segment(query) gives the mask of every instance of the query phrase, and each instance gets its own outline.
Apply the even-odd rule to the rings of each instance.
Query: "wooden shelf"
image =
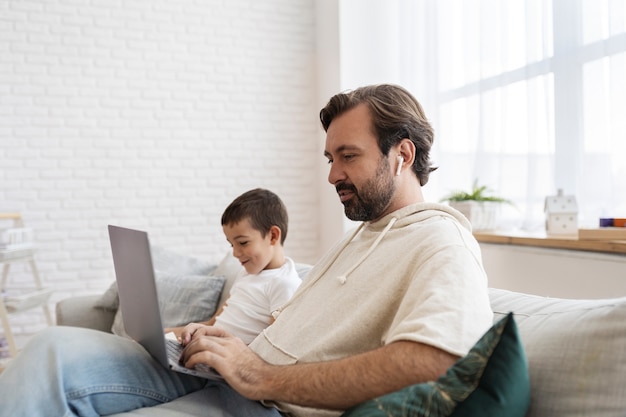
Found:
[[[28,288],[3,295],[3,301],[6,309],[9,314],[15,313],[28,310],[37,307],[47,304],[50,297],[53,291],[51,288],[40,288],[38,289]]]
[[[52,318],[48,305],[49,299],[52,293],[52,289],[43,287],[38,272],[34,258],[34,249],[30,242],[24,242],[10,243],[15,234],[9,234],[9,243],[5,242],[0,250],[0,263],[2,267],[2,273],[0,281],[0,320],[11,356],[15,357],[18,351],[9,320],[9,315],[41,307],[46,318],[48,325],[53,325]],[[11,264],[15,262],[25,262],[29,264],[33,278],[33,286],[28,288],[8,288],[8,276]],[[0,219],[13,221],[12,227],[17,228],[19,236],[23,236],[23,222],[19,213],[0,213]],[[10,229],[8,233],[15,232]]]
[[[506,244],[524,246],[545,248],[574,250],[596,252],[612,254],[626,255],[626,240],[622,241],[596,240],[580,240],[575,236],[548,236],[544,233],[505,232],[489,231],[476,231],[473,233],[478,242],[485,243]]]

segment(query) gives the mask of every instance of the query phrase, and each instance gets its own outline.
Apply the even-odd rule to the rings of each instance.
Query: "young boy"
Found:
[[[240,338],[248,344],[265,328],[273,322],[272,313],[289,300],[301,282],[293,261],[284,255],[283,246],[287,234],[288,218],[286,208],[280,198],[271,191],[257,188],[240,195],[226,208],[222,216],[221,222],[226,238],[233,248],[233,256],[238,259],[244,268],[237,276],[227,300],[211,319],[201,324],[219,326]],[[185,327],[166,328],[166,332],[172,331],[178,337]],[[185,326],[192,331],[199,324],[193,323]]]

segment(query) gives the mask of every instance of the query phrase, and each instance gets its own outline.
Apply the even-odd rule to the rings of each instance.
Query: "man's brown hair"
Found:
[[[413,142],[416,148],[416,156],[412,168],[419,180],[421,185],[425,185],[428,181],[430,173],[435,170],[430,159],[430,152],[434,139],[434,132],[419,102],[406,90],[400,86],[389,84],[381,84],[362,87],[348,92],[336,94],[320,112],[320,120],[325,131],[327,131],[333,119],[345,112],[363,103],[367,104],[371,114],[372,122],[381,152],[385,156],[389,155],[389,150],[403,139],[407,138]]]

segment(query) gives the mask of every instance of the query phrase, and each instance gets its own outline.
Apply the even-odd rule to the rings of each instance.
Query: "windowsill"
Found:
[[[474,231],[474,235],[478,242],[485,243],[505,244],[556,249],[563,249],[583,251],[598,252],[612,254],[626,255],[626,241],[592,240],[580,240],[575,236],[548,236],[544,233],[538,233],[486,231]]]

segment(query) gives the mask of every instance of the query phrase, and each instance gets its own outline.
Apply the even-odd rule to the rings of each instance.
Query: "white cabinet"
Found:
[[[489,279],[489,285],[493,287],[543,296],[579,299],[600,299],[626,296],[626,254],[611,254],[573,250],[523,246],[511,244],[496,244],[480,242],[484,266]]]

